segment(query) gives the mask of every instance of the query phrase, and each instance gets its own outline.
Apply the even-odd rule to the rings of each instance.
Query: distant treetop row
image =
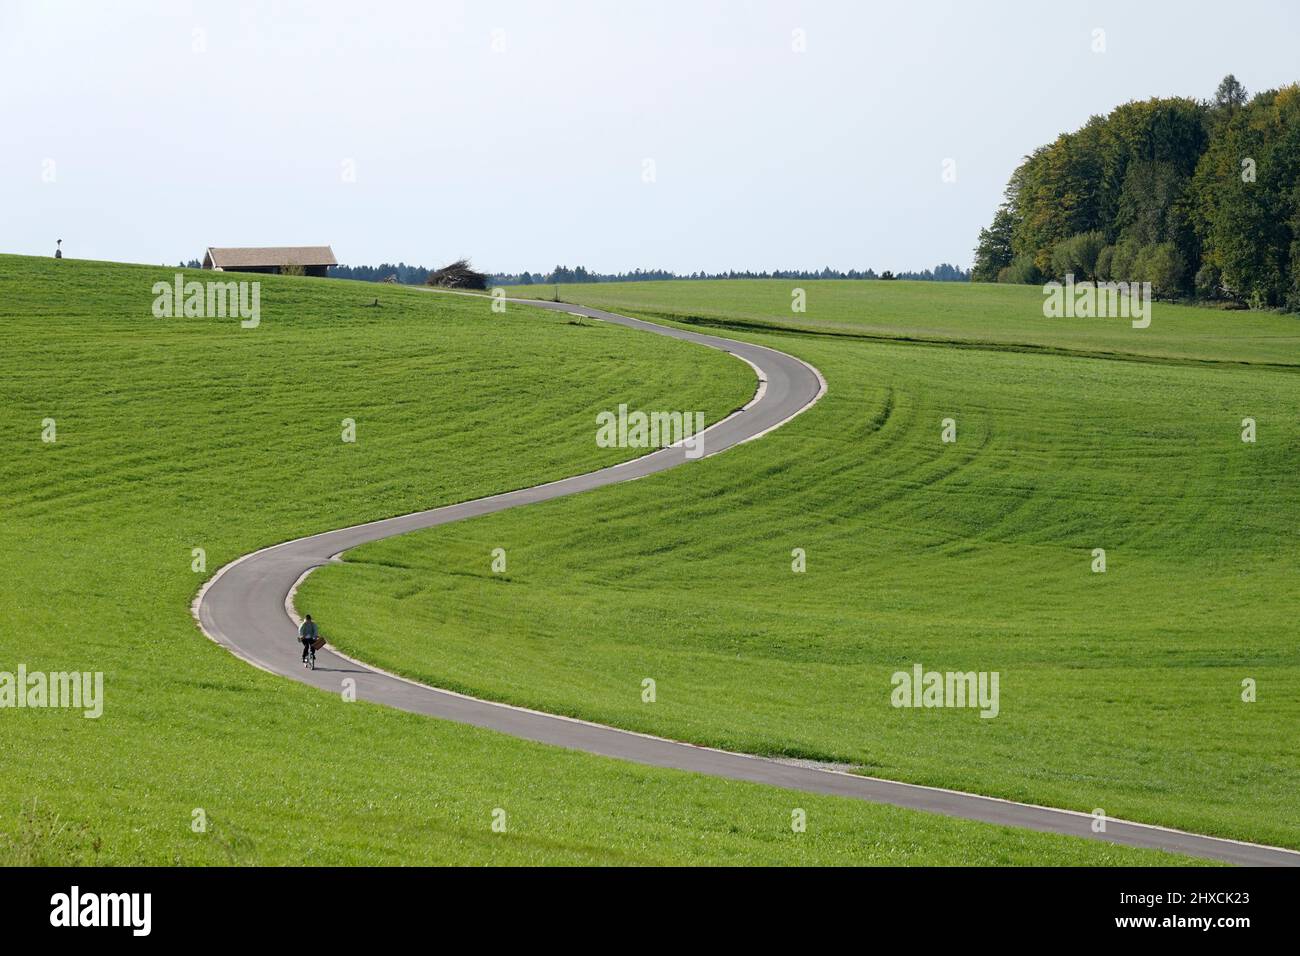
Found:
[[[575,268],[559,265],[549,272],[497,273],[489,277],[490,284],[497,285],[563,284],[671,280],[770,279],[815,280],[820,279],[905,279],[931,281],[969,281],[970,271],[944,262],[933,268],[917,272],[905,271],[896,273],[886,270],[878,274],[873,269],[844,271],[827,268],[820,270],[731,271],[715,273],[701,271],[685,274],[664,270],[636,270],[610,274],[597,273],[580,266]],[[332,277],[379,281],[395,276],[397,281],[406,284],[425,284],[430,272],[427,268],[400,263],[371,266],[334,266],[329,273]]]

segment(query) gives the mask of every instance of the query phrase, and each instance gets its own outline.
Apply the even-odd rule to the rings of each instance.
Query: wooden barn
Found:
[[[223,247],[208,247],[203,260],[203,268],[212,270],[272,274],[288,273],[322,277],[327,276],[329,266],[338,264],[330,246],[308,246],[304,247]]]

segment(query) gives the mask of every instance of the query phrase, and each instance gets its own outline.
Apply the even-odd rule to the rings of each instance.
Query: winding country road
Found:
[[[1094,833],[1092,815],[929,787],[918,786],[706,748],[474,698],[418,684],[324,649],[318,656],[318,670],[308,671],[301,667],[291,595],[304,575],[349,549],[368,542],[635,479],[685,464],[700,468],[683,447],[671,447],[605,469],[517,491],[318,534],[257,551],[225,566],[200,591],[192,608],[203,633],[239,657],[267,671],[338,694],[343,677],[354,679],[357,698],[416,713],[491,729],[525,739],[645,764],[815,793],[855,798],[989,823],[1082,837],[1247,865],[1300,865],[1300,853],[1108,818],[1104,833]],[[750,363],[760,375],[756,396],[746,407],[703,432],[703,458],[762,435],[808,409],[827,389],[819,371],[797,358],[757,345],[658,325],[594,309],[562,303],[510,299],[516,303],[575,314],[728,352]]]

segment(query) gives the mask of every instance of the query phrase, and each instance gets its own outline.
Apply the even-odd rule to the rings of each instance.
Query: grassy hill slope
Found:
[[[1192,363],[1232,364],[1237,363],[1300,365],[1300,322],[1295,315],[1232,311],[1155,303],[1151,326],[1135,330],[1126,319],[1071,319],[1043,317],[1043,292],[1036,286],[906,281],[807,281],[779,280],[681,281],[564,285],[559,295],[569,301],[696,325],[754,331],[795,330],[858,338],[981,344],[1024,351],[1066,352]],[[805,312],[792,312],[793,289],[803,289]],[[552,286],[538,286],[539,297],[550,298]],[[510,291],[527,298],[529,287],[513,287]]]
[[[257,671],[203,638],[190,618],[189,603],[204,578],[241,553],[290,537],[570,475],[634,453],[594,446],[593,415],[622,401],[638,406],[690,403],[716,418],[750,398],[753,372],[730,357],[653,336],[521,309],[493,316],[483,300],[324,280],[262,277],[261,325],[243,330],[236,319],[153,318],[151,285],[174,277],[171,269],[0,256],[0,316],[6,326],[0,368],[0,671],[103,671],[106,704],[99,720],[63,709],[0,709],[0,864],[568,863],[1167,862],[1170,858],[624,765],[341,699]],[[808,809],[809,832],[795,836],[788,825],[794,804]],[[507,811],[507,833],[490,830],[495,808]],[[342,442],[342,419],[356,420],[356,443]],[[206,551],[206,570],[192,571],[194,547]],[[44,419],[54,418],[54,443],[41,441]]]
[[[1300,564],[1300,375],[1289,369],[1297,319],[1158,307],[1150,330],[1106,320],[1025,320],[1024,337],[1056,350],[1095,344],[1097,324],[1131,360],[1114,361],[1001,347],[956,348],[789,332],[731,332],[797,354],[823,370],[830,392],[816,408],[763,439],[675,472],[572,499],[370,545],[310,579],[298,604],[329,617],[350,653],[435,684],[640,730],[741,750],[848,762],[876,775],[1300,847],[1300,652],[1295,642]],[[952,339],[983,338],[988,327],[1015,344],[1017,316],[979,287],[878,283],[824,283],[809,289],[808,321],[848,323],[863,300],[889,336],[909,334],[918,324]],[[769,282],[695,282],[565,287],[562,297],[655,316],[732,315],[784,323],[753,305],[773,293]],[[927,669],[1000,672],[1002,712],[993,720],[969,711],[891,707],[891,675],[919,663]],[[484,555],[497,546],[512,554],[508,575],[492,575]],[[1241,421],[1257,420],[1258,442],[1241,442]],[[640,681],[657,680],[657,702],[642,703]],[[945,418],[956,420],[957,442],[940,441]],[[806,552],[807,573],[791,571],[795,548]],[[1092,572],[1095,548],[1106,549],[1107,571]],[[1247,679],[1258,686],[1256,702],[1241,700]]]

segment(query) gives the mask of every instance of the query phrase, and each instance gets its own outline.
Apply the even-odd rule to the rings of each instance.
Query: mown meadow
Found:
[[[0,709],[0,864],[146,864],[1179,863],[1175,858],[651,769],[549,748],[335,697],[256,670],[202,637],[189,612],[201,581],[239,554],[302,534],[515,488],[611,463],[636,451],[599,448],[593,440],[595,412],[612,407],[689,404],[715,419],[750,399],[752,371],[728,356],[632,331],[520,308],[495,316],[483,300],[332,280],[261,277],[261,325],[245,330],[232,318],[155,318],[152,284],[172,281],[175,269],[0,256],[0,400],[0,670],[103,672],[105,712],[96,720],[66,709]],[[807,833],[790,831],[794,806],[808,810]],[[505,834],[490,828],[497,808],[507,812]],[[342,441],[345,418],[355,423],[355,442]],[[444,558],[434,578],[456,572]]]
[[[561,286],[565,300],[712,329],[792,352],[822,369],[830,391],[816,407],[765,438],[645,481],[365,546],[307,580],[298,604],[332,623],[336,639],[353,655],[439,686],[700,743],[757,753],[843,762],[875,775],[1300,848],[1300,601],[1295,586],[1300,565],[1300,389],[1297,317],[1157,305],[1147,330],[1116,319],[1044,319],[1038,289],[876,281],[807,283],[807,313],[791,313],[792,283],[732,281]],[[891,707],[891,675],[920,663],[927,670],[1000,673],[1000,714],[990,720],[971,710]],[[508,571],[492,573],[489,551],[506,549]],[[643,679],[656,681],[656,702],[642,700]],[[1245,418],[1254,419],[1255,442],[1242,441]],[[943,442],[944,420],[952,419],[957,440]]]

